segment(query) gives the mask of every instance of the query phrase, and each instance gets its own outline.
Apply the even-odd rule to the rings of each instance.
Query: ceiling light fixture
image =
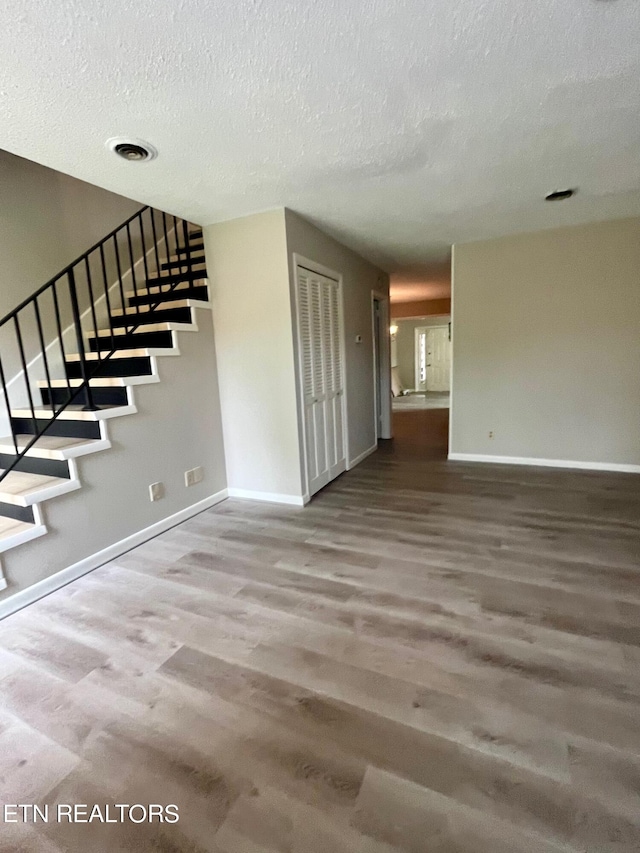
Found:
[[[157,150],[151,145],[143,140],[126,138],[113,138],[108,140],[106,144],[108,149],[112,151],[120,157],[131,162],[149,162],[157,157]]]
[[[545,198],[546,201],[555,201],[564,200],[572,197],[576,193],[576,189],[566,189],[550,192]]]

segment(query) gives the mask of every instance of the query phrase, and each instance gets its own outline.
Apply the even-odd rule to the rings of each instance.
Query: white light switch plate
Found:
[[[187,487],[192,486],[202,481],[204,476],[202,467],[198,465],[198,467],[185,471],[185,484]]]
[[[157,482],[149,485],[149,495],[152,502],[159,500],[164,497],[164,486],[162,482]]]

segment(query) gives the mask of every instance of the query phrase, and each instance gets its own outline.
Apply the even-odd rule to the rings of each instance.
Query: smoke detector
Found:
[[[157,150],[149,143],[139,139],[123,138],[110,138],[106,144],[108,149],[112,151],[121,158],[131,162],[149,162],[157,157]]]

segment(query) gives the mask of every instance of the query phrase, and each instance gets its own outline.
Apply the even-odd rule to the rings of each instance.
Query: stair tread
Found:
[[[152,333],[162,331],[182,331],[195,329],[195,324],[192,323],[171,321],[169,322],[153,323],[143,324],[130,330],[126,326],[116,327],[113,331],[113,337],[137,334]],[[102,329],[97,332],[92,331],[87,334],[87,338],[93,339],[97,337],[104,338],[111,338],[112,334],[110,329]]]
[[[70,482],[66,479],[48,475],[30,473],[16,470],[12,470],[8,474],[0,483],[0,500],[5,500],[9,497],[17,498],[30,496],[44,489],[60,485],[61,486],[65,485]],[[0,474],[4,473],[4,469],[0,469]]]
[[[165,354],[175,351],[168,348],[161,349],[152,347],[143,347],[124,350],[116,350],[107,361],[130,358],[143,357],[149,357],[155,355]],[[109,348],[98,352],[87,352],[84,358],[88,361],[105,360],[104,356],[112,352]],[[66,356],[66,362],[80,362],[80,356],[76,353],[71,353]]]
[[[157,377],[147,374],[143,374],[138,376],[114,377],[94,377],[89,380],[90,387],[100,388],[125,387],[129,385],[140,384],[150,384],[158,381]],[[85,382],[80,377],[67,380],[65,379],[37,380],[37,387],[42,389],[55,388],[77,388]]]
[[[0,543],[5,539],[13,537],[26,532],[34,530],[37,526],[35,523],[26,522],[5,516],[0,516]]]
[[[82,404],[75,405],[71,404],[57,415],[57,420],[72,420],[93,421],[102,419],[113,415],[122,413],[131,408],[129,405],[110,406],[106,406],[94,411],[87,411]],[[32,415],[31,409],[11,409],[11,416],[14,418],[19,418],[31,420],[34,415],[36,419],[50,420],[52,413],[51,407],[35,407]]]
[[[45,435],[40,437],[34,445],[27,451],[27,455],[35,457],[65,459],[65,451],[87,450],[103,444],[102,439],[92,439]],[[15,454],[15,448],[13,436],[0,438],[0,453]],[[34,438],[30,434],[20,434],[15,437],[20,451]]]
[[[200,280],[192,281],[187,280],[179,282],[170,290],[161,290],[161,285],[153,285],[150,287],[138,288],[137,291],[131,290],[126,291],[126,298],[132,298],[146,296],[153,296],[171,293],[179,293],[183,291],[208,286],[206,276],[204,276],[201,283],[196,283]]]
[[[168,310],[172,308],[187,307],[211,307],[209,300],[202,300],[191,298],[177,299],[179,300],[164,301],[154,308],[153,311],[161,311]],[[139,313],[148,313],[150,309],[148,305],[139,305],[140,311],[129,309],[123,312],[121,308],[115,309],[111,312],[113,317],[130,316],[134,317]]]

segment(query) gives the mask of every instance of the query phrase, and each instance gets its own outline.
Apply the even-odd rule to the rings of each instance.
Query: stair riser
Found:
[[[44,430],[45,435],[64,437],[95,439],[100,439],[100,423],[96,421],[76,421],[59,418],[52,423],[41,419],[36,419],[37,431]],[[34,434],[34,421],[30,418],[12,418],[13,431],[17,434]]]
[[[186,254],[184,259],[163,262],[159,267],[163,270],[173,270],[178,271],[190,268],[204,273],[205,267],[205,259],[203,255],[191,256],[187,259]]]
[[[70,479],[69,465],[67,461],[59,460],[42,459],[35,457],[25,456],[16,464],[14,470],[29,473],[56,477]],[[5,469],[14,463],[16,455],[12,455],[0,453],[0,468]]]
[[[187,270],[175,272],[160,276],[151,277],[146,280],[146,286],[151,287],[170,284],[196,280],[206,278],[206,270],[197,270],[187,269]]]
[[[141,329],[146,325],[168,322],[193,323],[191,308],[184,308],[174,308],[155,311],[142,312],[136,315],[124,317],[121,316],[112,318],[113,328],[131,327],[139,325]],[[112,336],[107,336],[105,340],[110,341]]]
[[[126,387],[119,388],[116,387],[112,388],[92,388],[92,397],[94,404],[100,407],[108,407],[128,404],[128,396]],[[41,394],[44,406],[47,406],[51,404],[53,397],[53,405],[59,406],[65,403],[69,398],[69,391],[65,388],[55,388],[53,389],[41,389]],[[84,389],[73,398],[73,404],[84,405],[88,405],[88,399],[86,389]]]
[[[204,252],[204,243],[200,241],[201,242],[190,244],[190,253]],[[170,253],[181,256],[186,255],[187,251],[184,245],[180,245]]]
[[[100,338],[94,338],[89,340],[89,347],[90,351],[95,352],[102,350],[116,350],[131,349],[143,347],[156,348],[172,348],[174,345],[172,331],[156,331],[154,332],[142,332],[134,334],[126,334],[114,336],[113,340],[109,337],[104,339]]]
[[[97,368],[90,361],[88,363],[91,376],[100,377],[121,377],[151,375],[153,372],[150,356],[136,356],[129,358],[112,358],[104,362]],[[78,379],[82,377],[80,362],[67,362],[66,368],[69,379]]]
[[[174,301],[184,299],[194,299],[204,301],[208,301],[209,297],[209,291],[207,285],[202,285],[176,290],[130,297],[128,301],[130,306],[141,305],[153,305],[168,301]],[[164,310],[161,315],[165,316]]]
[[[15,519],[30,524],[34,524],[35,522],[33,507],[21,507],[13,504],[9,504],[4,502],[0,502],[0,515],[6,517]]]

